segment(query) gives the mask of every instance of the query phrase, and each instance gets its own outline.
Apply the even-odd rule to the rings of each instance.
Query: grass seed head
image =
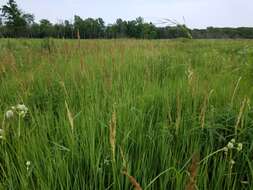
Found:
[[[127,176],[127,177],[132,185],[133,185],[135,190],[142,190],[142,188],[135,178],[127,173],[127,171],[123,171],[122,173],[126,176]]]
[[[72,131],[73,133],[74,127],[74,119],[71,112],[70,113],[69,107],[66,100],[65,101],[65,105],[67,112],[67,114],[70,125]]]
[[[113,160],[115,160],[115,154],[116,138],[116,114],[115,109],[112,114],[112,118],[111,118],[109,127],[110,131],[110,142],[112,153]]]

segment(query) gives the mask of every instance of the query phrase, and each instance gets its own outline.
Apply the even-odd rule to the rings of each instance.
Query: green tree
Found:
[[[131,38],[136,38],[137,36],[138,35],[136,26],[137,24],[136,20],[131,20],[133,21],[128,21],[127,24],[127,36]]]
[[[53,31],[54,34],[54,37],[61,38],[65,38],[65,27],[64,22],[60,22],[62,23],[58,23],[54,25],[53,29],[54,33]]]
[[[48,20],[47,19],[43,19],[41,20],[40,21],[40,37],[42,38],[49,37],[53,37],[53,34],[54,30],[53,32],[53,27],[52,23]]]
[[[76,32],[79,31],[80,37],[83,38],[100,38],[104,36],[105,28],[104,22],[102,18],[95,19],[91,18],[88,18],[84,20],[80,17],[79,16],[75,16],[74,19],[74,28]]]
[[[40,25],[37,23],[33,23],[30,28],[31,32],[30,31],[30,36],[33,38],[40,38],[41,37],[40,34]]]
[[[73,25],[69,22],[71,21],[66,20],[64,21],[65,31],[65,38],[74,38],[74,30]]]
[[[143,36],[142,37],[146,39],[156,39],[157,37],[157,31],[155,26],[151,23],[144,23],[143,26],[143,30],[142,28],[143,32]]]
[[[35,18],[33,14],[25,13],[27,14],[23,14],[23,17],[26,22],[27,25],[32,26],[30,25],[34,24],[34,22]]]
[[[85,38],[84,23],[83,19],[79,16],[75,15],[74,18],[74,29],[76,34],[75,35],[76,38],[78,36],[76,35],[79,30],[80,39],[81,37],[82,39]]]
[[[3,27],[2,17],[0,15],[0,38],[3,37],[3,31],[4,25]]]
[[[98,28],[98,37],[100,38],[104,37],[105,29],[105,23],[103,19],[101,18],[100,18],[96,19],[96,20]]]
[[[127,22],[122,20],[122,18],[121,20],[120,18],[116,20],[116,26],[115,24],[116,30],[116,34],[117,32],[116,36],[119,38],[127,37]]]
[[[3,5],[1,9],[2,15],[5,20],[6,27],[8,28],[9,34],[11,36],[15,36],[13,35],[20,36],[21,36],[25,34],[26,24],[26,18],[25,18],[23,13],[22,12],[18,7],[17,3],[13,0],[9,0],[6,5]]]

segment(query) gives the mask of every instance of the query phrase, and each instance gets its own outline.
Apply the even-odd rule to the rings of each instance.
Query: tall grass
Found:
[[[134,189],[253,189],[253,111],[251,102],[253,95],[252,81],[253,61],[253,41],[247,40],[226,41],[206,40],[159,40],[155,41],[131,40],[87,40],[83,41],[61,40],[20,40],[2,39],[0,43],[0,122],[5,132],[5,138],[0,140],[0,189]],[[19,119],[15,117],[6,120],[5,112],[17,103],[23,103],[28,107],[29,111],[25,118]],[[242,151],[237,151],[236,147],[227,152],[223,149],[232,138],[243,145]],[[20,138],[16,135],[20,126]],[[231,164],[232,158],[236,164]]]

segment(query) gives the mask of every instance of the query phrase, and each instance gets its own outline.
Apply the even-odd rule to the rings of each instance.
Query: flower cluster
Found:
[[[27,171],[29,171],[31,164],[31,162],[29,161],[26,162],[26,167]]]
[[[226,156],[230,161],[229,163],[232,170],[233,165],[235,164],[235,160],[233,158],[233,149],[236,150],[238,151],[236,152],[241,152],[243,148],[243,144],[241,143],[236,143],[236,140],[235,139],[231,139],[226,146],[220,149],[219,149],[208,155],[199,162],[199,164],[203,162],[211,157],[216,154],[220,152],[224,152]]]
[[[28,112],[28,108],[23,104],[17,104],[16,106],[12,106],[11,109],[7,110],[4,115],[4,119],[9,120],[13,119],[17,114],[19,120],[20,121],[21,118],[25,118]],[[5,132],[4,125],[3,123],[3,128],[1,129],[0,130],[0,139],[5,139],[5,135],[6,131]],[[18,129],[18,136],[20,136],[20,122],[19,121]]]
[[[16,113],[19,117],[23,117],[23,118],[27,115],[28,111],[28,108],[23,104],[19,104],[15,106],[12,106],[10,110],[6,111],[5,115],[6,119],[10,119],[14,117]]]
[[[227,146],[226,146],[222,149],[224,149],[224,152],[228,152],[228,150],[235,149],[239,152],[242,151],[243,145],[242,143],[236,143],[235,139],[231,139],[228,143]]]
[[[235,160],[231,158],[233,157],[232,154],[233,154],[232,151],[234,149],[238,151],[236,152],[238,152],[242,151],[243,147],[243,144],[241,143],[236,143],[236,140],[235,139],[231,139],[228,143],[223,149],[224,153],[225,151],[226,156],[230,150],[231,151],[230,154],[230,161],[229,163],[231,167],[232,168],[235,163]]]

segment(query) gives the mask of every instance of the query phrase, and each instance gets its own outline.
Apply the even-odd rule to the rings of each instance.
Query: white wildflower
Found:
[[[236,164],[235,163],[235,162],[232,158],[230,161],[231,166],[232,165]]]
[[[233,137],[233,140],[232,138],[230,142],[234,144],[235,144],[235,139]]]
[[[6,118],[9,119],[13,117],[14,116],[14,112],[12,110],[8,110],[5,115]]]
[[[109,165],[110,164],[110,160],[106,159],[104,161],[104,165]]]
[[[2,129],[0,129],[0,139],[4,139],[4,130]]]
[[[224,147],[223,150],[226,154],[228,152],[228,148],[226,147]]]
[[[19,104],[15,107],[20,111],[22,111],[27,112],[28,110],[28,108],[23,104]]]
[[[21,111],[20,114],[20,116],[25,117],[26,114],[25,111]]]
[[[27,172],[29,170],[31,163],[32,162],[28,161],[26,162],[26,166]]]
[[[25,117],[28,111],[28,108],[23,104],[18,104],[16,107],[16,111],[18,112],[19,116]]]
[[[235,145],[231,142],[229,142],[227,146],[228,149],[232,149],[234,146]]]
[[[240,152],[241,151],[243,146],[242,143],[238,143],[237,146],[237,151]]]

